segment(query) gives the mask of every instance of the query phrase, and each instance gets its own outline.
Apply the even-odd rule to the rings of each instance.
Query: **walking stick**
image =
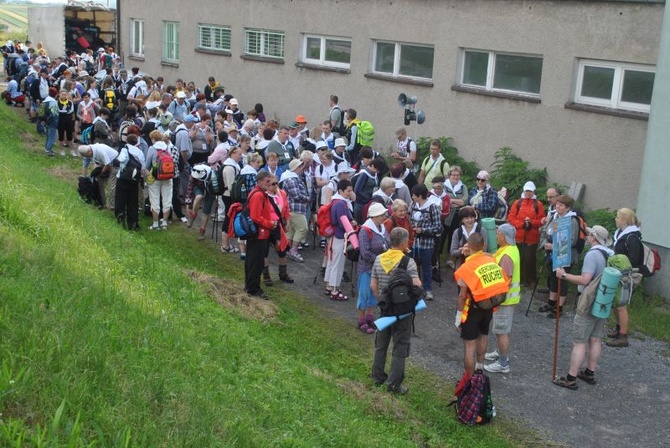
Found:
[[[543,263],[536,277],[536,279],[530,299],[526,310],[525,315],[527,317],[537,289],[540,277],[546,263]]]
[[[558,343],[559,327],[560,313],[559,315],[560,305],[560,296],[561,278],[557,276],[557,284],[559,295],[558,300],[556,300],[556,320],[555,327],[554,350],[553,357],[552,378],[552,382],[556,378],[557,358]]]

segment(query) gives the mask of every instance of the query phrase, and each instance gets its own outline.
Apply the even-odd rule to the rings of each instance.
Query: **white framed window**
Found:
[[[315,65],[350,69],[351,51],[351,40],[346,38],[321,36],[315,35],[304,35],[302,58],[303,62]]]
[[[461,63],[460,84],[462,85],[480,88],[487,91],[497,91],[508,92],[539,97],[541,84],[543,57],[536,55],[505,53],[492,51],[463,49],[461,53]]]
[[[198,48],[202,49],[220,51],[231,51],[231,28],[226,26],[209,25],[205,24],[198,24]]]
[[[433,75],[434,53],[434,47],[430,45],[382,41],[374,41],[373,56],[373,66],[372,71],[375,73],[397,77],[432,79]]]
[[[131,24],[130,28],[131,32],[131,54],[135,56],[144,56],[144,20],[136,19],[131,19]]]
[[[179,22],[163,21],[162,61],[169,63],[178,63],[179,59],[180,43],[179,45],[180,35],[180,26]]]
[[[639,112],[649,112],[655,76],[655,66],[606,61],[588,60],[579,60],[574,102],[578,103]]]
[[[273,31],[257,29],[245,29],[245,41],[244,54],[250,56],[256,56],[277,59],[284,59],[284,47],[285,33],[277,31]]]

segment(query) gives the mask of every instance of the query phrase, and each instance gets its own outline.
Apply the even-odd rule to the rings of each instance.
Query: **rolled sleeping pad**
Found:
[[[380,317],[380,318],[374,321],[374,323],[378,330],[381,331],[396,323],[399,320],[404,319],[412,315],[414,313],[407,313],[397,317],[393,316]],[[427,308],[425,301],[422,299],[417,302],[417,304],[415,308],[415,312],[421,311]]]
[[[345,234],[348,234],[348,240],[352,245],[354,249],[359,249],[359,243],[356,232],[355,232],[346,216],[340,216],[340,221],[342,225],[345,230]]]
[[[487,233],[487,246],[484,251],[490,253],[495,253],[497,250],[496,223],[494,218],[483,218],[481,221],[483,227]]]
[[[610,316],[613,300],[614,300],[621,276],[621,272],[617,269],[612,267],[606,267],[604,270],[599,283],[595,300],[592,307],[591,312],[595,317],[602,318],[607,318]]]

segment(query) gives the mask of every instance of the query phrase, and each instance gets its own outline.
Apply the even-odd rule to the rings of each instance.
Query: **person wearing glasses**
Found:
[[[435,139],[430,142],[430,154],[422,161],[418,178],[418,184],[423,184],[428,188],[432,188],[432,182],[434,177],[439,175],[445,177],[449,170],[449,164],[441,153],[441,144],[439,140]]]
[[[473,206],[479,214],[480,218],[490,218],[494,217],[498,203],[498,197],[497,192],[489,183],[489,173],[482,169],[478,174],[476,180],[476,187],[472,188],[469,193],[469,205]]]

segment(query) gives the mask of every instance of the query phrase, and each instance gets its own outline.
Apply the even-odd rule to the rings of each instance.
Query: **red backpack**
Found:
[[[329,203],[324,205],[319,208],[317,215],[317,225],[319,236],[326,237],[331,237],[334,233],[334,229],[331,218],[331,209],[333,205],[337,200],[331,200]]]
[[[173,178],[175,173],[175,168],[174,161],[170,153],[166,150],[157,150],[157,160],[154,166],[154,177],[158,180],[168,180]]]

